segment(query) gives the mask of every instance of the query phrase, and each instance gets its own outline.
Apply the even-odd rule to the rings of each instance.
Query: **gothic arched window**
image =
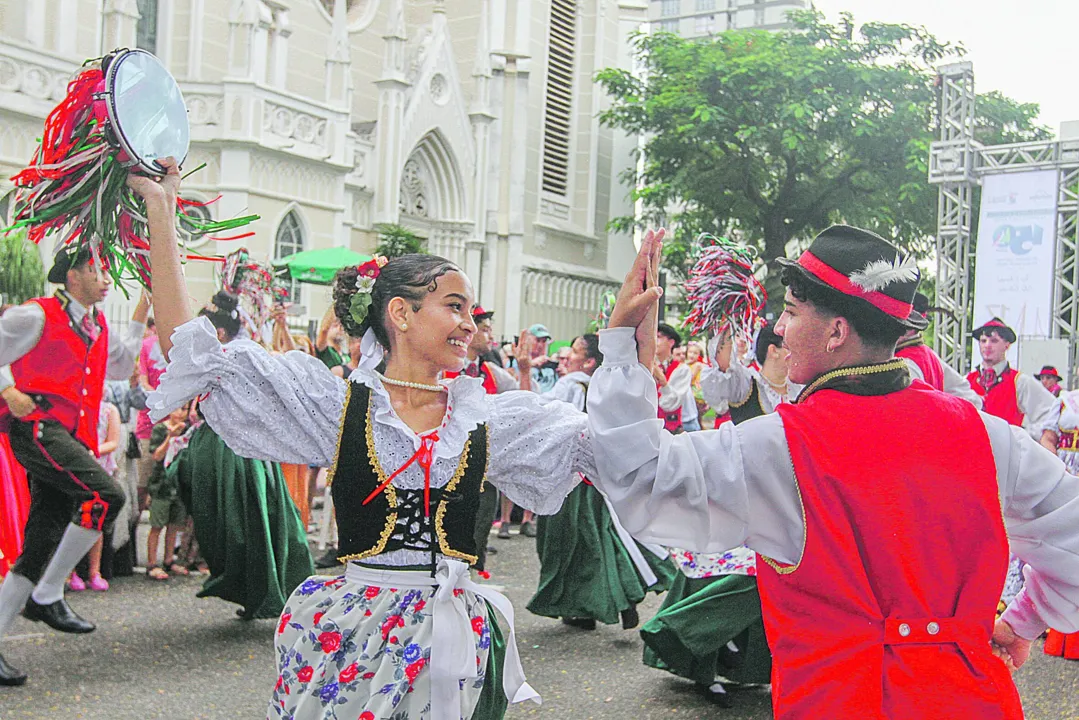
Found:
[[[290,210],[281,221],[275,237],[274,255],[275,261],[304,250],[305,241],[303,227],[295,210]],[[288,296],[287,300],[296,304],[301,304],[301,284],[291,279],[287,284]]]

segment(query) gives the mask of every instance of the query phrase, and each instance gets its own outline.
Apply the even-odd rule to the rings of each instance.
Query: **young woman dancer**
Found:
[[[312,577],[296,590],[282,613],[275,641],[280,671],[267,716],[295,718],[404,718],[445,720],[502,718],[507,702],[539,698],[525,681],[514,642],[512,605],[501,595],[471,582],[467,567],[476,557],[474,525],[480,490],[488,480],[517,503],[541,513],[554,513],[577,481],[575,472],[595,473],[584,416],[570,406],[523,392],[487,395],[478,379],[462,377],[438,383],[439,373],[462,367],[475,326],[471,314],[475,294],[467,277],[451,262],[431,255],[413,255],[340,271],[334,285],[335,308],[348,334],[363,337],[361,362],[348,381],[336,378],[316,359],[298,352],[274,357],[255,344],[237,340],[224,349],[205,319],[190,320],[173,227],[172,207],[179,180],[174,164],[160,183],[133,176],[129,183],[148,203],[158,327],[171,364],[152,403],[155,416],[198,394],[205,418],[238,453],[289,462],[332,466],[341,558],[348,563],[344,577]],[[492,606],[505,618],[506,642],[493,618]]]

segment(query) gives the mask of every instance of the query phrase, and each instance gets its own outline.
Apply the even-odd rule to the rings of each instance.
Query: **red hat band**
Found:
[[[809,251],[804,251],[798,259],[799,265],[830,287],[844,294],[862,299],[888,315],[904,321],[910,316],[913,309],[913,305],[891,297],[879,291],[867,291],[854,284],[848,276],[826,264]]]

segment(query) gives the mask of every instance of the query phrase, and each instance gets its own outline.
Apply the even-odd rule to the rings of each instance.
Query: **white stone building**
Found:
[[[687,38],[705,37],[726,30],[744,28],[756,28],[774,30],[788,26],[787,13],[792,10],[807,9],[811,6],[810,0],[650,0],[649,19],[654,30],[675,33]]]
[[[596,117],[607,101],[591,78],[598,69],[631,63],[627,35],[646,22],[647,0],[0,0],[0,172],[8,178],[29,160],[44,118],[81,62],[117,47],[144,47],[159,55],[178,79],[188,104],[194,145],[184,167],[207,166],[184,183],[183,194],[202,201],[221,196],[209,209],[215,218],[257,212],[256,236],[244,241],[254,256],[269,259],[299,250],[344,245],[363,252],[373,249],[378,223],[401,223],[427,238],[429,250],[461,263],[476,284],[480,303],[496,312],[496,328],[507,336],[533,322],[545,322],[559,339],[582,332],[605,290],[623,275],[633,256],[633,237],[606,232],[608,218],[633,213],[627,191],[617,178],[631,163],[636,141],[600,127]],[[205,303],[215,288],[212,263],[193,263],[187,266],[193,304]],[[297,322],[320,317],[330,298],[326,287],[299,286],[297,300],[307,311]],[[127,313],[125,302],[115,292],[109,310],[118,321]],[[201,253],[225,253],[233,248],[210,241]]]

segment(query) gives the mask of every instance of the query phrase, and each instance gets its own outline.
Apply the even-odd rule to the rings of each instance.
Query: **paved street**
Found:
[[[49,718],[111,720],[262,718],[266,699],[275,677],[271,647],[273,621],[241,622],[234,617],[234,606],[213,599],[199,600],[194,597],[200,581],[188,578],[158,585],[140,577],[120,579],[107,594],[68,595],[76,609],[99,624],[99,631],[89,636],[63,636],[20,619],[14,630],[15,636],[0,643],[0,651],[31,675],[30,683],[22,689],[0,688],[0,719]],[[509,718],[591,719],[728,718],[743,720],[771,718],[767,695],[762,692],[739,693],[735,710],[719,710],[696,696],[690,685],[640,664],[641,643],[636,633],[608,627],[587,634],[529,614],[524,607],[533,589],[538,570],[532,540],[516,536],[511,541],[492,540],[502,552],[492,559],[493,582],[504,586],[518,613],[519,643],[528,677],[544,698],[544,706],[519,706],[508,713]],[[1031,663],[1020,673],[1019,682],[1029,720],[1076,720],[1079,716],[1079,663],[1043,657],[1039,648]],[[652,597],[641,609],[642,618],[649,618],[660,602]]]

